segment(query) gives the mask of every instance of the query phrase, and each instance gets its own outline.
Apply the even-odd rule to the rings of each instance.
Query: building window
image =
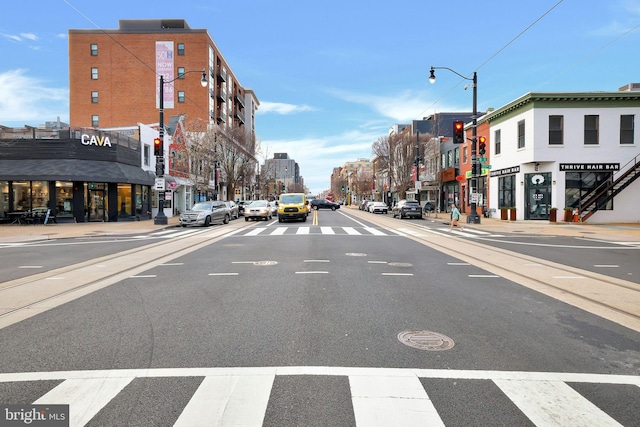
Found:
[[[460,162],[460,151],[459,147],[456,147],[454,151],[454,158],[455,164],[459,164]]]
[[[447,167],[450,168],[454,167],[454,155],[453,157],[454,152],[453,150],[449,150],[447,154]]]
[[[178,102],[180,103],[184,103],[185,101],[185,92],[183,91],[178,91],[177,95],[178,97]]]
[[[565,186],[565,207],[581,208],[581,202],[594,195],[596,192],[601,194],[597,203],[599,210],[613,210],[613,198],[610,198],[611,190],[603,191],[607,186],[613,182],[613,172],[567,172],[565,176],[566,181]]]
[[[518,125],[518,146],[517,144],[518,149],[524,148],[525,146],[525,121],[523,120],[518,122],[517,127]]]
[[[463,163],[466,164],[468,163],[468,150],[466,144],[463,148]]]
[[[144,144],[143,157],[144,157],[143,161],[145,166],[150,166],[151,153],[151,149],[149,144]]]
[[[92,115],[92,126],[94,127],[98,127],[99,125],[99,116],[97,115]]]
[[[98,45],[96,44],[91,44],[90,47],[91,56],[98,56]]]
[[[599,115],[584,115],[584,145],[595,145],[599,144]]]
[[[620,115],[620,144],[634,144],[634,115]]]
[[[185,54],[185,47],[184,43],[178,43],[177,46],[177,54],[182,56],[183,55]]]
[[[516,181],[516,175],[510,175],[508,176],[500,177],[498,180],[499,189],[498,187],[498,208],[511,207],[515,207],[515,193],[516,189],[515,185]]]
[[[563,145],[563,116],[559,115],[553,115],[549,117],[549,145]]]
[[[494,137],[493,139],[494,143],[494,149],[493,153],[497,155],[501,153],[501,130],[499,129],[494,131]]]
[[[98,91],[92,91],[91,94],[91,102],[94,103],[98,103]]]
[[[91,70],[91,79],[93,80],[97,80],[98,78],[98,68],[96,67],[92,67]]]
[[[185,68],[183,67],[178,67],[177,72],[178,70],[178,78],[180,79],[184,79],[185,77]]]
[[[441,154],[441,165],[442,169],[446,169],[447,168],[446,161],[446,154],[442,153],[444,154]]]

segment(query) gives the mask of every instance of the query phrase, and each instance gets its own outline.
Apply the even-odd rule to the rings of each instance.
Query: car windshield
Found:
[[[248,206],[253,207],[264,207],[268,205],[268,203],[269,202],[260,200],[258,201],[254,201]]]
[[[190,209],[193,211],[206,211],[211,209],[211,204],[209,203],[197,203]]]
[[[419,203],[414,201],[410,201],[405,203],[406,206],[418,206],[419,204]]]
[[[284,195],[280,196],[281,203],[286,204],[291,204],[302,203],[302,196],[300,195]]]

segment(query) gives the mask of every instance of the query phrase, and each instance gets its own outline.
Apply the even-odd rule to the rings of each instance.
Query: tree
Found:
[[[244,127],[239,127],[226,131],[214,124],[211,129],[215,134],[217,139],[215,155],[219,165],[222,176],[227,189],[227,195],[232,198],[232,196],[235,192],[235,188],[243,184],[242,180],[247,180],[253,177],[256,163],[255,152],[255,143]]]

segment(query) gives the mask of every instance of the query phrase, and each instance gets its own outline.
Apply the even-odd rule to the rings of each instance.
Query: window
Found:
[[[613,199],[611,196],[611,190],[605,191],[606,186],[613,182],[613,172],[567,172],[565,176],[565,207],[580,207],[581,201],[585,201],[590,197],[597,193],[601,194],[597,202],[598,208],[602,210],[613,210]]]
[[[620,115],[620,144],[634,144],[634,115]]]
[[[451,150],[447,152],[447,167],[450,168],[454,167],[454,155],[453,157],[454,152],[455,151]]]
[[[459,147],[456,147],[454,151],[454,158],[455,164],[459,164],[460,162],[460,151]]]
[[[559,115],[553,115],[549,117],[549,145],[563,145],[563,116]]]
[[[96,44],[91,44],[90,47],[91,56],[98,56],[98,45]]]
[[[446,154],[443,153],[441,156],[441,168],[444,169],[447,167],[446,162]]]
[[[180,79],[184,79],[185,77],[185,68],[183,67],[178,67],[178,78]]]
[[[181,56],[185,54],[185,47],[184,43],[178,43],[177,46],[177,54]]]
[[[498,181],[499,188],[498,189],[498,208],[511,207],[515,206],[515,193],[516,189],[515,185],[516,181],[516,175],[508,175],[510,176],[500,177]]]
[[[599,144],[599,115],[584,115],[584,145],[595,145]]]
[[[468,147],[465,145],[463,148],[463,162],[464,164],[468,163]]]
[[[97,80],[98,78],[98,68],[96,67],[92,67],[91,70],[91,79],[93,80]]]
[[[98,127],[99,125],[99,116],[97,115],[92,115],[92,126],[94,127]]]
[[[144,164],[146,166],[150,166],[151,150],[150,145],[148,144],[144,144],[144,152],[143,150]]]
[[[178,91],[177,95],[178,97],[178,102],[180,103],[184,103],[185,101],[185,92],[183,91]]]
[[[525,147],[525,121],[523,120],[518,122],[518,149],[520,149]]]
[[[501,153],[501,130],[499,129],[494,131],[494,137],[493,139],[494,143],[494,149],[493,153],[497,155]]]
[[[91,94],[91,102],[94,103],[98,103],[98,91],[92,91]]]

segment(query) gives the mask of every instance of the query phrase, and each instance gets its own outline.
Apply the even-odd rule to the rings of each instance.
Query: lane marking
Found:
[[[258,227],[244,234],[244,236],[255,236],[266,230],[266,227]]]
[[[322,260],[319,259],[315,260],[303,260],[303,262],[308,263],[328,263],[331,261],[329,260]]]
[[[159,264],[159,266],[181,266],[185,264],[181,262],[177,263],[169,263]]]
[[[331,228],[333,227],[323,227],[325,226],[321,227],[321,233],[323,234],[334,235],[335,233],[335,231]]]
[[[24,266],[20,266],[17,268],[26,269],[39,269],[44,267],[40,265],[26,265]]]
[[[343,230],[349,235],[362,235],[352,227],[342,227]]]
[[[329,272],[327,271],[296,271],[295,274],[329,274]]]
[[[467,266],[471,265],[470,263],[460,262],[448,262],[447,265],[456,266]]]
[[[368,261],[368,263],[373,264],[386,264],[389,262],[385,261]]]
[[[595,265],[594,266],[594,267],[601,268],[618,268],[621,266],[617,265],[608,265],[599,264]]]
[[[301,235],[305,235],[309,234],[310,230],[310,227],[298,227],[296,234]]]
[[[372,227],[364,227],[364,231],[365,230],[374,235],[379,236],[386,236],[386,234],[380,230]]]
[[[235,276],[239,275],[239,273],[235,273],[231,272],[233,273],[210,273],[207,275],[212,276]]]
[[[386,276],[412,276],[415,274],[411,273],[381,273],[381,275]]]
[[[289,227],[277,227],[269,234],[274,236],[279,235],[283,235],[287,229]]]
[[[497,278],[501,276],[496,275],[492,275],[486,274],[488,275],[478,274],[471,274],[467,276],[471,278]]]
[[[136,275],[132,276],[129,276],[129,278],[153,278],[158,277],[155,275]]]
[[[585,277],[583,276],[552,276],[552,278],[557,279],[585,279]]]

